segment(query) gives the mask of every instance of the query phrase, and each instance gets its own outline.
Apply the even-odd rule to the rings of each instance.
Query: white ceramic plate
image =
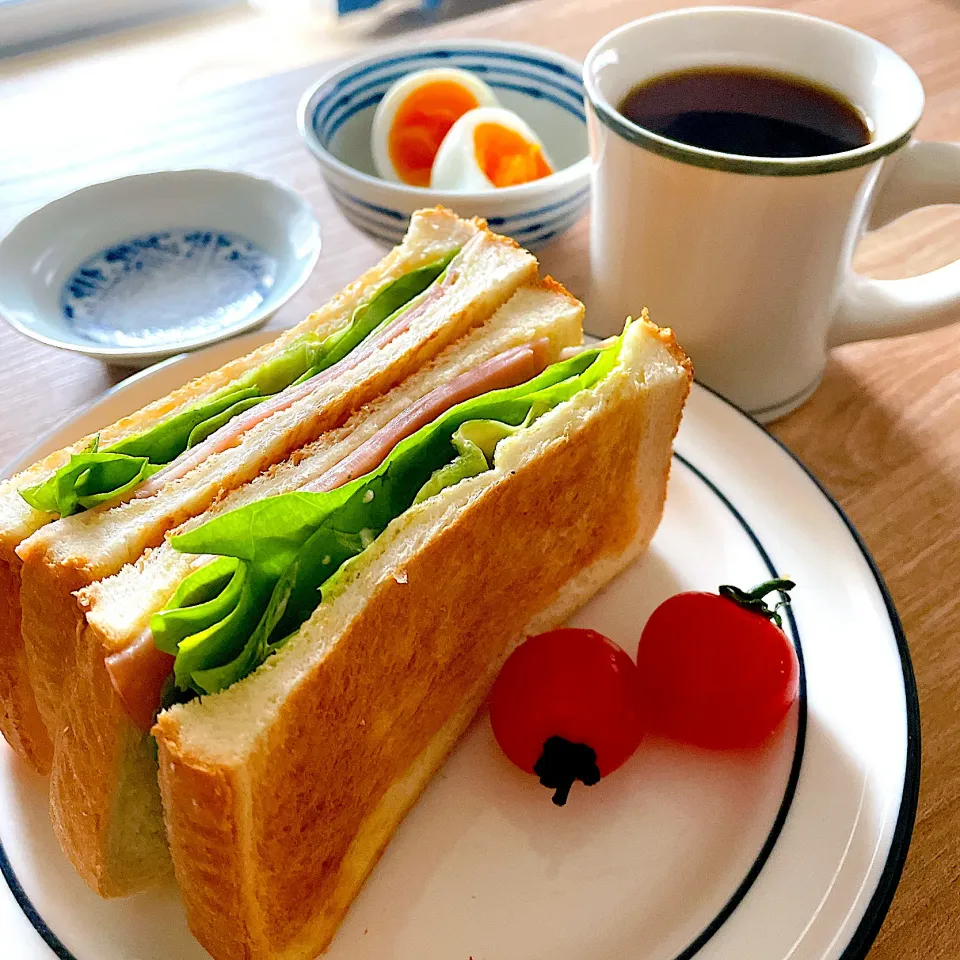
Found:
[[[863,957],[879,928],[901,872],[913,824],[919,779],[919,717],[912,672],[901,627],[881,579],[849,521],[792,456],[740,412],[700,387],[694,387],[680,433],[664,520],[648,553],[578,614],[574,623],[599,629],[633,652],[642,624],[658,602],[681,589],[714,589],[721,581],[750,586],[775,574],[789,574],[798,584],[788,625],[805,671],[801,697],[776,741],[757,753],[712,755],[649,739],[623,769],[591,789],[576,786],[567,808],[553,808],[546,790],[508,764],[494,744],[487,717],[480,717],[400,829],[356,902],[327,955],[332,960],[748,960],[851,960]],[[91,960],[200,960],[207,955],[189,935],[177,894],[173,887],[116,902],[101,901],[79,881],[56,844],[46,817],[44,783],[24,770],[4,744],[0,755],[0,907],[4,957]],[[267,338],[259,333],[159,366],[125,382],[57,430],[10,469],[126,413]]]

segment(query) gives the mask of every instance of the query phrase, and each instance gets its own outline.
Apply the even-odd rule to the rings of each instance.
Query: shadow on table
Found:
[[[821,387],[803,407],[768,428],[815,474],[851,518],[883,571],[895,596],[901,580],[913,585],[926,578],[935,581],[943,569],[939,566],[952,552],[944,532],[957,524],[960,484],[955,459],[944,441],[958,421],[941,415],[944,407],[955,402],[957,380],[955,339],[958,331],[954,328],[925,335],[943,341],[944,351],[913,358],[901,348],[904,339],[842,348],[831,353]],[[896,395],[891,394],[888,383],[894,379],[902,385]]]

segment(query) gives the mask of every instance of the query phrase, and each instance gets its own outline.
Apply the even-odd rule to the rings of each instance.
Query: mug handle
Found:
[[[891,280],[876,280],[851,272],[845,284],[836,316],[828,336],[830,347],[845,343],[927,331],[960,320],[960,259],[943,267],[910,278]],[[912,141],[881,187],[868,227],[876,229],[915,209],[935,204],[960,203],[960,143]]]

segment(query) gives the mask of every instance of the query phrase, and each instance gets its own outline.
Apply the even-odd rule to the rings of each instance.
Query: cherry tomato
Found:
[[[644,734],[636,667],[629,655],[606,637],[592,630],[565,628],[531,637],[511,654],[496,681],[491,694],[490,711],[494,735],[509,759],[523,770],[536,774],[544,785],[556,791],[552,801],[562,807],[575,780],[591,786],[623,764],[634,753]]]
[[[775,590],[784,593],[795,585],[791,581],[774,579],[750,591],[722,585],[719,595],[705,592],[682,593],[668,599],[655,610],[642,631],[637,657],[640,687],[651,730],[695,745],[717,749],[754,747],[765,741],[780,724],[798,693],[799,667],[794,647],[782,631],[779,613],[765,604],[763,597]]]

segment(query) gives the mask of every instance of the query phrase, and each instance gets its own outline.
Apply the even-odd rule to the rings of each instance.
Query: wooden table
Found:
[[[857,525],[889,585],[908,636],[919,687],[923,722],[923,778],[913,844],[898,892],[870,960],[953,960],[960,955],[960,476],[960,327],[899,340],[848,346],[833,352],[823,384],[810,403],[772,428],[826,485]],[[313,203],[324,227],[324,252],[312,280],[270,323],[280,328],[296,321],[381,255],[379,249],[339,217],[295,128],[294,109],[300,92],[324,71],[317,66],[240,86],[188,102],[145,104],[135,113],[110,112],[108,90],[101,104],[74,104],[66,89],[63,107],[51,109],[43,124],[20,130],[0,120],[0,233],[41,203],[89,182],[167,166],[218,165],[272,175],[292,185]],[[960,9],[943,0],[806,0],[786,6],[846,23],[874,35],[906,57],[919,72],[929,95],[920,137],[960,140]],[[0,326],[0,464],[122,376],[98,363],[33,343]],[[504,7],[436,30],[436,35],[487,36],[538,42],[580,58],[602,34],[625,21],[669,6],[657,0],[539,0]],[[921,272],[960,256],[960,211],[916,213],[866,240],[860,249],[859,268],[887,278]],[[585,288],[587,224],[583,223],[541,255],[543,265],[577,292]],[[19,102],[18,121],[31,113]]]

